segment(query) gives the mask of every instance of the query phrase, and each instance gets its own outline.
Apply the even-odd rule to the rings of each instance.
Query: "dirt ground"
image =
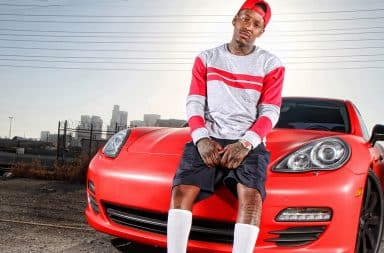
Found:
[[[141,253],[165,253],[164,249],[147,247],[139,245],[117,238],[100,233],[94,230],[87,225],[84,215],[84,211],[86,203],[85,186],[78,184],[71,184],[59,181],[50,181],[15,178],[7,180],[0,180],[0,252],[3,253],[33,253],[50,252],[75,253],[79,252],[88,253],[116,253],[120,252]]]

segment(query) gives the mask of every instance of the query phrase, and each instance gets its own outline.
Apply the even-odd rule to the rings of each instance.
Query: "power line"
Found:
[[[374,53],[376,54],[357,54],[339,55],[328,55],[310,56],[297,56],[281,57],[285,59],[302,58],[342,58],[349,57],[347,58],[354,57],[362,57],[379,56],[384,56],[384,54],[378,53]]]
[[[213,17],[211,16],[218,17],[231,17],[234,15],[222,14],[165,14],[161,15],[157,14],[153,15],[115,15],[117,16],[111,15],[96,15],[74,14],[36,14],[14,13],[0,13],[0,16],[20,16],[43,17],[80,17],[80,18],[84,17],[89,18],[89,17],[98,18],[145,18],[157,17],[155,18],[162,17]],[[366,9],[344,10],[318,11],[294,12],[287,12],[275,13],[276,16],[283,15],[311,14],[322,14],[345,13],[368,12],[379,12],[384,10],[384,8],[379,8],[375,9]],[[50,5],[46,6],[38,5],[18,5],[16,6],[35,7],[39,7],[64,6],[62,5]],[[1,6],[6,4],[0,4]]]
[[[4,6],[17,7],[61,7],[66,5],[44,5],[28,4],[12,4],[4,3],[0,3],[0,6]]]
[[[154,35],[142,32],[144,33],[138,33],[126,35],[113,35],[109,34],[103,35],[76,35],[67,35],[35,34],[24,34],[0,33],[0,36],[6,36],[27,37],[37,37],[60,38],[105,38],[103,37],[112,38],[191,38],[212,37],[212,34],[175,34],[171,35],[167,34],[156,34]],[[284,35],[284,37],[312,36],[314,35],[319,36],[330,36],[351,35],[355,35],[378,34],[383,34],[384,31],[368,31],[364,32],[345,32],[331,33],[309,34],[292,34]],[[276,34],[274,35],[268,35],[268,37],[283,37],[280,35]],[[222,34],[224,33],[219,33]]]
[[[43,58],[41,57],[48,58],[53,58],[74,59],[80,59],[78,58],[85,59],[107,59],[128,60],[168,60],[171,58],[167,57],[112,57],[92,56],[66,56],[38,55],[31,55],[11,54],[0,54],[0,56],[5,57],[16,57],[37,58]],[[170,59],[175,60],[189,60],[193,58],[188,57],[173,57]]]
[[[284,63],[288,64],[309,64],[326,63],[354,63],[371,62],[384,62],[384,60],[343,60],[339,60],[335,61],[304,61],[300,62],[300,61],[294,62],[290,62],[288,61]]]
[[[132,31],[90,31],[88,30],[84,31],[62,30],[52,30],[30,29],[18,29],[0,28],[0,31],[5,31],[28,32],[32,32],[55,33],[68,33],[72,34],[73,33],[78,34],[76,33],[85,34],[148,34],[148,32]],[[354,30],[352,31],[361,30],[382,29],[384,28],[384,26],[369,26],[367,27],[356,27],[350,28],[346,27],[340,28],[333,28],[315,29],[317,28],[309,29],[292,30],[272,31],[278,33],[280,35],[289,33],[306,32],[314,32],[337,31],[342,31]],[[210,31],[205,32],[201,31],[196,32],[192,31],[185,32],[181,31],[174,32],[164,31],[151,31],[150,34],[174,34],[178,35],[183,34],[194,34],[198,35],[205,34],[221,34],[224,32]],[[359,32],[354,32],[357,33]]]
[[[105,61],[79,61],[59,60],[55,60],[33,59],[20,59],[4,58],[0,58],[1,61],[25,62],[30,62],[53,63],[69,63],[92,64],[119,64],[150,65],[191,65],[193,61],[185,62],[141,62],[135,61],[127,62]],[[291,62],[287,61],[286,64],[310,64],[325,63],[329,64],[336,63],[359,63],[368,62],[372,63],[377,62],[384,62],[384,60],[378,60],[375,59],[371,60],[348,60],[326,61],[301,61]]]
[[[136,49],[128,49],[124,48],[120,49],[100,49],[78,48],[58,48],[36,47],[28,47],[6,46],[0,46],[0,48],[7,49],[15,49],[36,50],[59,51],[71,51],[104,52],[136,52],[141,54],[144,53],[155,53],[153,52],[162,53],[196,53],[200,51],[198,50],[159,50],[153,50],[147,49],[139,51]],[[279,51],[286,52],[314,51],[323,51],[346,50],[353,50],[358,49],[356,50],[369,49],[384,49],[384,46],[362,46],[360,47],[347,47],[315,48],[311,48],[289,49],[284,49],[286,48],[279,49]]]
[[[100,56],[69,56],[47,55],[34,55],[12,54],[0,54],[0,57],[12,57],[35,58],[42,58],[65,59],[91,59],[124,60],[192,60],[194,57],[174,57],[170,58],[169,56],[163,57],[118,57],[110,56],[106,57]],[[384,56],[384,53],[377,53],[373,54],[359,54],[337,55],[330,55],[308,56],[293,56],[281,57],[287,59],[302,59],[311,58],[309,59],[318,58],[344,58],[359,57]]]
[[[144,64],[153,65],[170,65],[174,64],[181,65],[188,64],[188,65],[192,64],[192,61],[188,62],[136,62],[138,61],[130,62],[126,62],[106,61],[102,61],[98,62],[92,61],[77,61],[57,60],[51,60],[31,59],[18,59],[4,58],[0,58],[0,60],[5,61],[27,62],[32,62],[61,63],[71,63],[92,64],[104,64],[108,63],[113,64],[131,64],[140,65]]]
[[[356,35],[375,34],[383,34],[384,32],[384,31],[365,31],[363,32],[344,32],[328,33],[324,33],[306,34],[283,34],[285,35],[279,34],[268,34],[267,37],[282,37],[282,36],[286,37],[293,36],[291,37],[304,36],[331,36],[350,35]],[[345,29],[344,29],[342,30],[347,30]]]
[[[322,70],[325,71],[342,70],[347,70],[364,69],[384,69],[384,66],[375,66],[361,67],[355,66],[357,67],[341,67],[323,68],[300,68],[296,67],[292,68],[289,68],[290,72],[292,70],[298,70],[303,71],[301,70],[314,71],[318,71]]]
[[[274,14],[275,15],[289,15],[306,14],[321,14],[340,13],[347,13],[366,12],[373,12],[380,11],[384,10],[384,9],[380,8],[376,8],[378,9],[363,9],[345,10],[339,10],[321,11],[314,11],[296,12],[282,12]]]
[[[160,34],[152,35],[148,35],[148,33],[140,33],[142,34],[146,34],[144,35],[131,34],[127,36],[119,35],[112,35],[110,34],[102,36],[100,35],[66,35],[36,34],[16,34],[4,33],[0,33],[0,36],[6,36],[27,37],[38,37],[59,38],[101,38],[105,37],[110,38],[175,38],[182,37],[186,38],[193,37],[199,38],[203,36],[206,37],[213,36],[208,34],[203,35],[199,34],[201,35],[196,34],[187,36],[183,36],[176,34],[172,35]]]
[[[95,33],[100,34],[98,33],[107,34],[146,34],[149,32],[131,31],[88,31],[90,30],[83,31],[63,30],[45,30],[37,29],[39,30],[33,29],[18,29],[0,28],[0,31],[8,31],[29,32],[36,32],[57,33],[77,33],[86,34],[90,33],[93,34]],[[190,31],[186,32],[180,31],[176,32],[162,31],[152,31],[149,33],[154,34],[219,34],[223,32],[213,32],[215,31],[209,32],[205,32],[201,31],[197,32]],[[383,27],[380,28],[384,28],[384,25]]]
[[[81,44],[85,43],[92,44],[140,44],[138,45],[145,44],[200,44],[213,43],[216,41],[192,41],[188,40],[180,41],[181,40],[175,41],[176,40],[168,41],[154,41],[150,40],[130,41],[100,41],[90,40],[86,41],[82,40],[78,41],[70,40],[47,40],[25,39],[16,39],[0,38],[0,41],[21,42],[28,42],[51,43],[70,43]],[[337,42],[368,41],[380,41],[384,40],[384,38],[365,38],[361,39],[344,39],[312,40],[302,40],[288,41],[280,40],[280,42],[283,41],[286,43],[314,43],[333,42]]]
[[[0,48],[7,49],[17,49],[34,50],[38,50],[59,51],[73,51],[102,52],[136,52],[137,54],[138,50],[136,49],[99,49],[79,48],[54,48],[34,47],[26,47],[6,46],[0,46]],[[156,50],[147,49],[140,51],[141,55],[143,53],[155,53],[153,52],[160,53],[189,53],[195,53],[199,51],[197,50],[187,50],[181,51],[161,50]]]
[[[100,68],[80,67],[68,67],[48,66],[43,66],[23,65],[22,65],[0,64],[0,67],[5,67],[26,68],[47,69],[56,69],[77,70],[89,70],[94,71],[92,70],[103,71],[134,71],[151,72],[155,72],[160,71],[162,72],[167,71],[183,71],[181,72],[191,71],[190,69],[186,70],[176,69],[152,69],[144,68],[146,69],[128,68]]]
[[[1,19],[0,22],[9,22],[32,23],[64,23],[95,24],[100,24],[98,23],[107,24],[182,24],[186,23],[199,24],[203,23],[204,24],[216,24],[227,23],[230,21],[193,21],[189,20],[169,21],[155,20],[151,21],[147,20],[139,21],[82,21],[52,20],[29,20],[7,19]],[[323,21],[327,22],[340,21],[344,21],[367,20],[372,20],[383,19],[384,16],[379,16],[377,17],[365,17],[343,18],[337,18],[319,19],[315,19],[285,20],[276,20],[277,23],[282,22],[286,23],[289,22],[312,22]]]
[[[186,70],[178,69],[152,69],[144,68],[146,69],[126,68],[104,68],[74,67],[68,67],[46,66],[42,66],[22,65],[0,64],[0,67],[10,67],[21,68],[44,69],[56,69],[75,70],[104,71],[122,71],[155,72],[162,72],[166,71],[183,72],[190,72],[190,69]],[[322,70],[326,71],[341,70],[364,69],[384,69],[384,66],[358,66],[354,67],[343,67],[321,68],[299,68],[295,67],[293,68],[289,68],[289,70],[306,70],[313,71]]]
[[[29,42],[50,43],[72,43],[79,44],[77,43],[83,44],[81,43],[96,44],[147,44],[175,44],[173,43],[180,44],[202,44],[209,43],[211,42],[203,41],[93,41],[95,40],[87,41],[82,41],[62,40],[55,40],[55,41],[27,39],[14,39],[0,38],[0,41],[21,42]]]
[[[156,20],[152,21],[103,21],[77,21],[55,20],[29,20],[7,19],[0,19],[0,22],[10,22],[31,23],[67,23],[71,24],[75,23],[84,24],[133,24],[176,24],[180,23],[181,24],[188,23],[196,24],[200,23],[206,24],[211,23],[216,24],[223,23],[227,23],[230,21],[190,21],[192,20],[184,21],[160,21]]]
[[[153,15],[112,15],[85,15],[83,14],[79,15],[73,14],[33,14],[13,13],[0,13],[0,16],[12,16],[33,17],[66,17],[87,18],[158,18],[179,17],[230,17],[234,15],[207,14],[205,15],[203,14],[175,14]]]
[[[362,46],[360,47],[340,47],[322,48],[310,48],[292,49],[279,49],[279,51],[316,51],[326,51],[343,50],[353,50],[358,49],[356,50],[367,49],[384,49],[384,47],[378,46]]]

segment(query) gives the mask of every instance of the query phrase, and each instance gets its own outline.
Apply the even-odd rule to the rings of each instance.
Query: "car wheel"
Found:
[[[383,213],[384,209],[383,194],[382,188],[379,180],[373,171],[369,171],[364,193],[359,224],[358,235],[356,244],[355,253],[379,253],[383,229]]]

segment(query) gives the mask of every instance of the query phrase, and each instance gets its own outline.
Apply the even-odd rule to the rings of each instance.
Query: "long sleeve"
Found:
[[[186,104],[186,108],[188,123],[191,130],[191,135],[194,142],[196,144],[198,140],[209,136],[208,131],[205,124],[205,116],[204,118],[205,111],[207,91],[207,82],[206,84],[207,69],[205,64],[200,56],[196,57],[192,71],[192,78]]]
[[[272,129],[276,124],[279,117],[282,98],[281,98],[284,76],[285,68],[281,66],[274,69],[267,74],[264,79],[263,86],[260,99],[258,105],[258,116],[254,123],[250,128],[245,134],[242,138],[252,143],[254,149],[260,144],[262,140]]]

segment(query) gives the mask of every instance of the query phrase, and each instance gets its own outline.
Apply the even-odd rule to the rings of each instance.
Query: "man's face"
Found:
[[[233,37],[237,43],[239,43],[245,46],[249,46],[253,45],[257,37],[259,37],[264,31],[264,21],[261,15],[256,12],[252,10],[245,9],[240,11],[234,18],[232,22],[234,26],[234,32]]]

